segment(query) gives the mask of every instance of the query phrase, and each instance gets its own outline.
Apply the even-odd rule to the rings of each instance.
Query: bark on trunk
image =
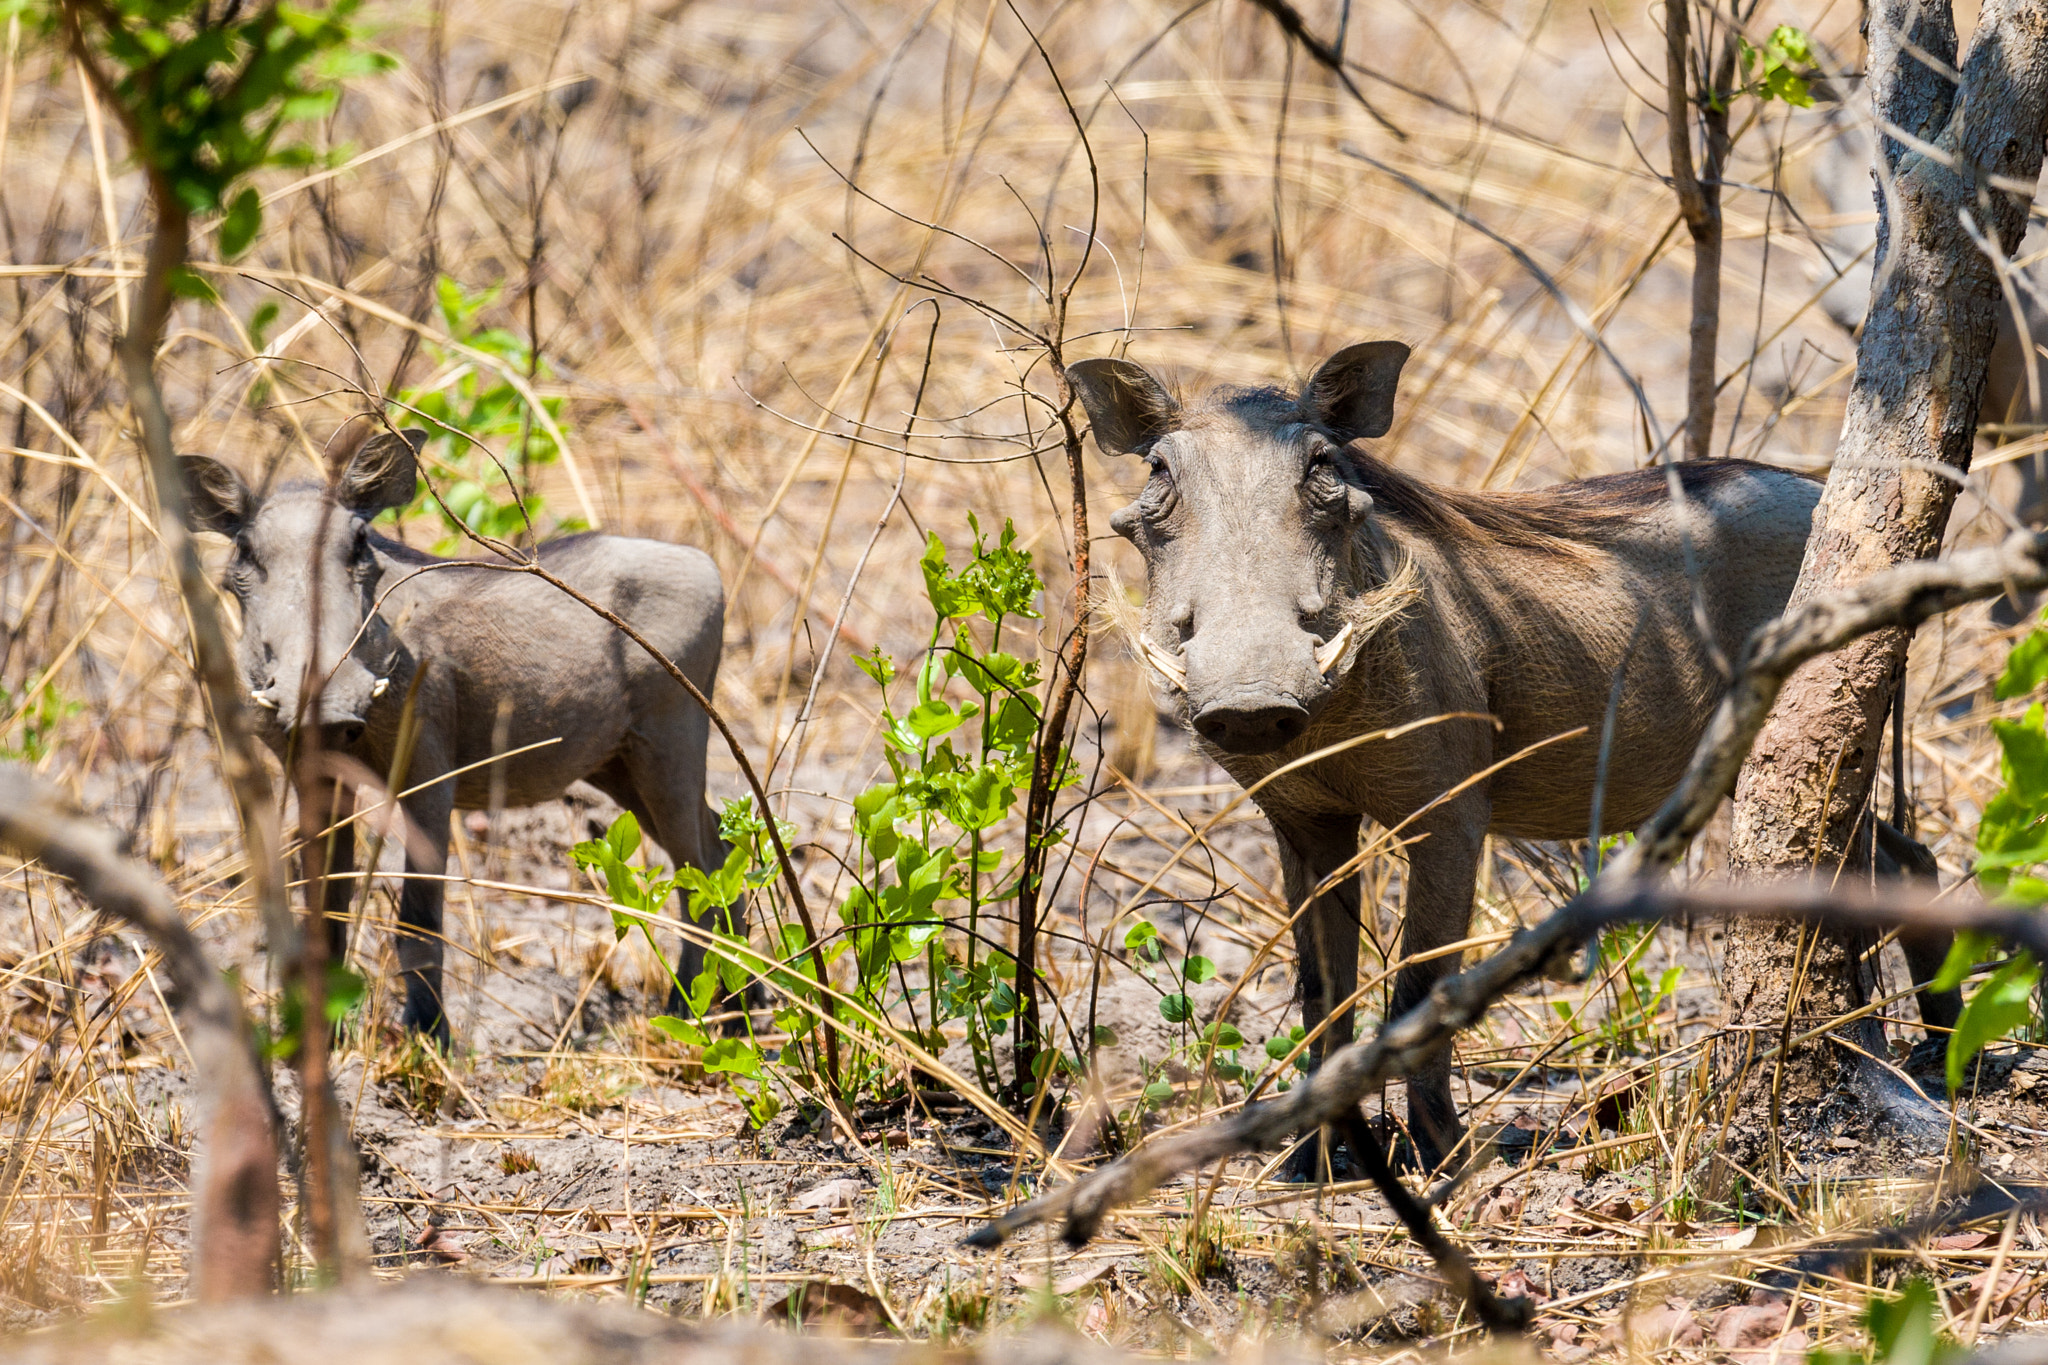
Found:
[[[1969,467],[1979,398],[1998,321],[2001,291],[1993,264],[1971,238],[1972,227],[2014,251],[2041,164],[2044,116],[2048,116],[2048,0],[1994,0],[1985,7],[1957,87],[1920,54],[1952,67],[1958,42],[1948,4],[1921,0],[1875,0],[1868,13],[1869,88],[1882,137],[1878,154],[1879,244],[1873,296],[1842,436],[1793,598],[1795,604],[1939,548],[1961,470]],[[1895,629],[1878,632],[1809,664],[1788,681],[1737,785],[1730,859],[1737,872],[1754,875],[1845,868],[1866,819],[1887,710],[1910,637]],[[1797,1049],[1782,1065],[1746,1067],[1743,1061],[1866,1001],[1870,986],[1860,938],[1790,926],[1739,923],[1729,931],[1724,982],[1731,1035],[1721,1062],[1738,1087],[1725,1154],[1754,1176],[1766,1176],[1778,1120],[1855,1084],[1883,1086],[1882,1073],[1853,1050],[1877,1040],[1869,1036]],[[1861,1098],[1889,1104],[1895,1092],[1878,1087]]]

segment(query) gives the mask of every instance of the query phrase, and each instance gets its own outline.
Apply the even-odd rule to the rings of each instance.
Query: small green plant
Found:
[[[990,930],[998,921],[990,911],[1017,898],[1020,857],[990,843],[993,829],[1009,814],[1030,781],[1040,736],[1040,665],[1001,649],[1006,622],[1038,619],[1037,599],[1044,586],[1008,521],[992,545],[970,513],[975,546],[967,562],[954,572],[943,540],[930,533],[920,564],[933,621],[925,654],[909,677],[913,697],[903,706],[897,663],[880,649],[853,660],[877,687],[889,778],[854,798],[852,884],[840,906],[847,941],[833,953],[852,953],[855,1000],[873,1013],[900,1004],[913,1034],[933,1053],[945,1046],[944,1025],[964,1022],[978,1081],[993,1093],[1000,1085],[994,1044],[1020,1010],[1014,958]],[[877,1048],[854,1048],[854,1088],[887,1089],[900,1074]],[[1071,761],[1061,754],[1056,786],[1074,781]],[[1058,1066],[1062,1053],[1041,1046],[1041,1065]],[[914,985],[906,969],[913,962],[923,966],[925,985]],[[957,943],[946,938],[948,923],[960,926]],[[1055,828],[1043,837],[1049,845],[1065,836]]]
[[[2048,858],[2048,716],[2038,701],[2017,720],[1994,719],[1990,724],[2001,748],[2000,788],[1986,805],[1978,828],[1975,874],[1985,897],[2000,903],[2036,907],[2048,902],[2048,880],[2040,875]],[[1947,1081],[1951,1094],[1960,1089],[1969,1063],[1985,1046],[2035,1021],[2035,992],[2041,969],[2032,954],[2023,951],[2001,961],[1965,1005],[1947,1049]],[[2000,701],[2028,695],[2048,681],[2048,629],[2038,628],[2014,648],[1993,690]],[[1979,963],[2000,958],[1998,941],[1985,933],[1959,932],[1932,990],[1959,988]]]
[[[367,998],[367,982],[361,975],[340,963],[330,962],[326,969],[323,1011],[329,1036],[350,1022]],[[259,1040],[267,1055],[275,1061],[296,1056],[301,1039],[305,1014],[306,993],[294,983],[280,996],[275,1035],[269,1034],[267,1025],[258,1021]]]
[[[839,926],[816,944],[783,900],[767,825],[749,798],[726,803],[720,831],[732,850],[717,870],[682,869],[673,876],[633,864],[639,827],[624,815],[603,838],[577,845],[575,861],[601,879],[613,903],[617,933],[647,928],[672,891],[687,893],[689,917],[709,929],[707,969],[692,982],[676,982],[688,1015],[650,1021],[668,1036],[701,1049],[704,1068],[733,1075],[762,1123],[776,1110],[770,1084],[779,1068],[814,1095],[825,1087],[817,1034],[828,1011],[841,1031],[838,1098],[855,1103],[895,1098],[907,1077],[898,1037],[936,1055],[947,1046],[946,1025],[964,1025],[977,1078],[991,1093],[1001,1088],[996,1043],[1018,1018],[1017,970],[998,910],[1018,897],[1023,855],[997,844],[995,832],[1027,791],[1041,740],[1040,666],[1003,648],[1006,624],[1037,618],[1042,583],[1008,522],[992,543],[972,516],[973,552],[956,572],[941,538],[930,534],[920,564],[933,621],[922,657],[905,669],[881,649],[853,660],[875,686],[889,777],[854,797]],[[775,1027],[789,1039],[773,1056],[753,1036],[711,1039],[702,1024],[716,990],[737,991],[758,979],[776,995]],[[768,942],[762,949],[733,931],[744,898],[760,906]],[[1039,1039],[1040,1076],[1080,1067],[1080,1049],[1062,1052]],[[813,949],[841,977],[830,996],[817,980]],[[1060,753],[1055,787],[1077,780],[1071,757]],[[1046,847],[1066,837],[1056,826],[1041,836]],[[783,843],[794,843],[795,829],[782,825]]]
[[[1816,66],[1809,36],[1796,26],[1781,24],[1775,27],[1761,46],[1754,45],[1738,33],[1736,37],[1742,73],[1741,91],[1765,102],[1775,98],[1798,108],[1812,107],[1814,100],[1800,71],[1812,72]]]
[[[1151,1278],[1170,1294],[1194,1293],[1207,1279],[1227,1271],[1229,1263],[1228,1248],[1231,1232],[1242,1230],[1225,1225],[1224,1220],[1214,1215],[1198,1219],[1194,1216],[1194,1199],[1189,1197],[1189,1216],[1171,1221],[1150,1258]]]
[[[1863,1314],[1870,1341],[1862,1352],[1817,1349],[1809,1353],[1807,1365],[1949,1365],[1969,1355],[1967,1350],[1939,1329],[1939,1306],[1936,1288],[1922,1278],[1909,1280],[1895,1299],[1873,1294]]]
[[[36,764],[49,754],[57,731],[63,721],[85,709],[82,705],[63,696],[50,681],[30,696],[19,699],[4,686],[0,684],[0,714],[19,712],[20,737],[17,743],[0,742],[0,759]]]
[[[279,4],[215,7],[186,0],[108,0],[75,8],[46,0],[0,0],[0,22],[18,13],[45,29],[74,28],[66,35],[123,122],[137,162],[164,185],[176,207],[191,216],[215,215],[220,258],[230,261],[248,249],[262,229],[262,202],[257,189],[236,183],[265,167],[301,168],[349,154],[345,147],[324,153],[286,136],[289,127],[325,119],[335,109],[344,80],[394,67],[391,56],[360,46],[352,22],[359,0],[339,0],[321,7]],[[212,287],[181,263],[168,281],[175,293],[213,299]]]
[[[768,1087],[763,1052],[752,1032],[751,1016],[745,1017],[747,1036],[712,1038],[701,1023],[721,985],[734,996],[745,990],[761,957],[736,930],[735,908],[747,892],[769,882],[774,874],[759,850],[762,828],[749,797],[728,801],[721,817],[721,835],[731,846],[724,864],[709,872],[686,866],[670,877],[663,868],[632,863],[643,841],[637,820],[630,811],[620,813],[602,838],[580,842],[571,852],[578,867],[600,876],[613,904],[614,933],[621,938],[638,928],[652,948],[692,1017],[656,1016],[649,1024],[677,1041],[700,1048],[704,1070],[734,1075],[758,1130],[779,1112],[780,1102]],[[688,984],[677,978],[653,937],[652,924],[672,893],[680,888],[687,894],[690,920],[702,926],[708,912],[712,942],[704,970]],[[777,1024],[797,1029],[803,1018],[794,1010],[778,1014]],[[787,985],[788,972],[775,975]]]
[[[1655,939],[1653,925],[1623,925],[1602,934],[1591,975],[1602,977],[1613,971],[1615,982],[1615,1000],[1600,1020],[1592,1039],[1612,1056],[1649,1054],[1658,1050],[1656,1018],[1683,978],[1682,968],[1673,964],[1653,979],[1638,964]],[[1573,1025],[1576,1011],[1566,1002],[1554,1002],[1553,1009],[1566,1025]]]
[[[427,419],[431,435],[422,456],[437,465],[447,480],[436,502],[423,476],[412,504],[384,515],[395,520],[433,512],[448,533],[435,547],[436,553],[451,554],[463,541],[465,531],[513,542],[548,527],[556,534],[587,529],[580,519],[547,520],[543,498],[529,488],[533,468],[555,462],[561,452],[550,430],[561,430],[561,398],[540,398],[543,423],[504,369],[548,379],[548,367],[534,357],[528,343],[506,329],[479,326],[479,317],[497,301],[502,287],[494,285],[473,293],[445,275],[436,282],[436,302],[453,347],[428,344],[440,368],[423,386],[399,390],[390,417],[399,426]],[[501,362],[501,370],[475,358],[479,354]]]
[[[1180,1036],[1171,1056],[1160,1064],[1141,1060],[1145,1082],[1139,1094],[1142,1109],[1161,1110],[1181,1097],[1199,1106],[1221,1099],[1220,1087],[1228,1082],[1250,1087],[1256,1084],[1262,1069],[1241,1060],[1248,1041],[1234,1024],[1219,1019],[1194,1027],[1195,1010],[1187,987],[1213,980],[1218,972],[1213,960],[1197,953],[1171,957],[1165,941],[1152,923],[1138,918],[1125,932],[1124,945],[1139,973],[1163,988],[1158,1008],[1163,1019],[1179,1027]],[[1282,1064],[1307,1035],[1299,1024],[1285,1034],[1268,1039],[1262,1048],[1270,1064]],[[1175,1068],[1199,1078],[1194,1091],[1183,1097],[1166,1072]],[[1292,1069],[1305,1074],[1310,1064],[1305,1052],[1293,1058]],[[1273,1077],[1276,1090],[1286,1091],[1292,1080],[1284,1075]],[[1097,1040],[1103,1046],[1114,1042],[1113,1034]]]

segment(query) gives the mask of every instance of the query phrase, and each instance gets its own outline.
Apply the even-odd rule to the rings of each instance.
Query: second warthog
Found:
[[[1079,362],[1066,371],[1104,453],[1142,457],[1152,471],[1140,497],[1110,520],[1144,554],[1150,583],[1140,643],[1205,752],[1247,788],[1318,749],[1395,726],[1470,713],[1355,746],[1275,778],[1254,797],[1275,831],[1295,937],[1304,1022],[1312,1030],[1335,1012],[1313,1051],[1318,1059],[1352,1040],[1360,936],[1359,833],[1364,817],[1399,830],[1408,860],[1403,951],[1416,959],[1465,937],[1486,833],[1559,841],[1636,826],[1672,791],[1725,684],[1696,628],[1687,535],[1708,630],[1725,658],[1784,606],[1797,576],[1820,485],[1788,471],[1735,460],[1677,466],[1683,507],[1655,468],[1528,492],[1473,494],[1430,485],[1375,459],[1362,442],[1388,432],[1406,345],[1369,341],[1330,356],[1295,395],[1272,389],[1226,389],[1186,408],[1140,366],[1116,359]],[[1409,1129],[1426,1164],[1446,1156],[1461,1134],[1445,1056],[1408,1085]],[[1458,964],[1455,952],[1412,962],[1399,973],[1391,1010],[1402,1013]],[[1598,757],[1612,696],[1612,732],[1604,779]],[[1294,1170],[1314,1173],[1316,1144],[1305,1145]]]
[[[375,532],[371,520],[414,499],[421,431],[368,439],[333,483],[290,482],[261,497],[225,464],[186,456],[183,470],[194,523],[235,542],[225,581],[242,609],[240,668],[267,742],[283,756],[303,727],[316,727],[322,747],[358,760],[378,777],[401,772],[410,826],[397,941],[406,1028],[448,1039],[442,992],[444,876],[451,810],[550,801],[580,778],[628,808],[677,864],[716,868],[725,852],[704,793],[709,717],[658,663],[601,617],[538,577],[482,562],[438,559]],[[540,546],[541,565],[645,635],[709,696],[722,648],[723,591],[716,565],[698,549],[651,541],[585,533]],[[346,943],[349,879],[329,882],[327,929],[336,955]],[[686,984],[702,969],[703,948],[686,939],[677,973]],[[333,870],[352,871],[351,838],[338,839]]]

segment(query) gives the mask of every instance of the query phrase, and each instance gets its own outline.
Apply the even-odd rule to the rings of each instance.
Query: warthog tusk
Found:
[[[1184,666],[1149,641],[1140,638],[1139,642],[1142,655],[1147,663],[1174,688],[1185,691],[1186,673]]]
[[[1341,661],[1354,631],[1354,623],[1347,622],[1335,635],[1321,645],[1316,646],[1314,652],[1319,674],[1325,675]]]
[[[370,693],[372,700],[380,698],[388,691],[390,683],[389,677],[378,677],[373,683]]]
[[[279,702],[265,691],[255,690],[250,692],[250,700],[256,705],[266,710],[275,711],[279,709]]]

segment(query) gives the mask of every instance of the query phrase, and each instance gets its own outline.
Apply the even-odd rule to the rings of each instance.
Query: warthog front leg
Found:
[[[450,1031],[443,1007],[443,914],[445,887],[440,878],[446,867],[452,801],[447,783],[436,783],[405,801],[406,816],[416,828],[417,837],[407,840],[406,877],[400,899],[396,951],[405,996],[402,1023],[405,1030],[428,1035],[445,1049],[450,1043]]]
[[[333,828],[328,838],[308,841],[300,854],[301,874],[310,885],[319,885],[315,912],[325,934],[328,961],[345,966],[349,935],[350,915],[358,884],[352,875],[356,866],[355,826],[346,823],[355,812],[354,789],[343,782],[317,781],[305,784],[300,793],[303,826],[311,835]]]
[[[1476,879],[1487,820],[1483,804],[1467,799],[1431,813],[1417,831],[1425,836],[1407,846],[1409,867],[1401,951],[1410,960],[1464,938],[1468,932]],[[1408,1080],[1408,1120],[1419,1166],[1438,1167],[1465,1135],[1450,1088],[1451,1055],[1448,1049],[1426,1069]],[[1397,979],[1388,1018],[1398,1017],[1426,998],[1436,981],[1459,970],[1461,954],[1449,954],[1404,966]]]
[[[1310,1049],[1311,1066],[1353,1040],[1358,956],[1360,936],[1360,891],[1355,871],[1339,879],[1304,912],[1300,907],[1323,881],[1357,855],[1359,817],[1304,819],[1272,814],[1289,913],[1300,911],[1294,923],[1303,1024],[1312,1034],[1327,1018],[1328,1026]],[[1306,1181],[1324,1180],[1331,1173],[1334,1144],[1326,1132],[1298,1148],[1288,1167],[1289,1178]]]

